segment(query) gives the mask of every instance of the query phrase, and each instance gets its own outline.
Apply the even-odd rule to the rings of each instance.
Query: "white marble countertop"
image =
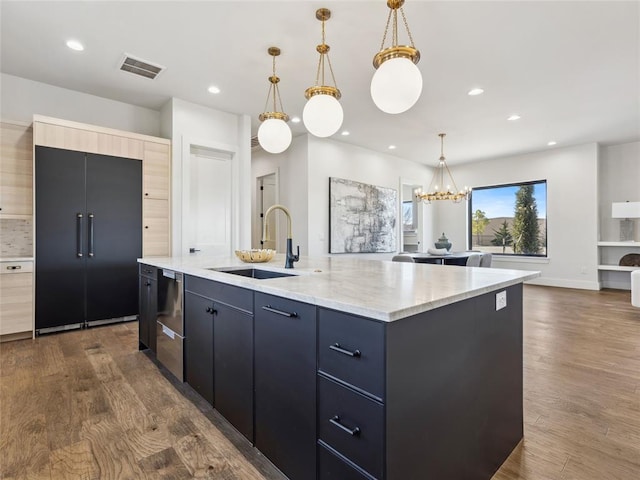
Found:
[[[384,261],[341,257],[302,257],[293,269],[284,269],[284,254],[279,254],[268,263],[247,264],[233,257],[207,257],[192,254],[184,257],[150,257],[137,260],[142,263],[261,292],[384,321],[393,321],[440,307],[538,277],[541,272],[486,268],[479,268]],[[233,268],[254,268],[297,274],[292,277],[265,279],[255,279],[211,270],[207,268]]]

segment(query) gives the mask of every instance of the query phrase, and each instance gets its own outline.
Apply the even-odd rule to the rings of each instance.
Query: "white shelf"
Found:
[[[621,266],[617,265],[598,265],[598,270],[605,271],[616,271],[631,272],[635,270],[640,270],[640,267]]]
[[[630,241],[599,241],[596,246],[617,247],[635,247],[640,248],[640,242]]]

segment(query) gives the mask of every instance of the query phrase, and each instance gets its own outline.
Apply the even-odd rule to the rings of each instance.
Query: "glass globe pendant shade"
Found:
[[[276,154],[282,152],[288,148],[291,143],[292,137],[291,129],[284,120],[272,118],[263,121],[258,130],[258,140],[262,148],[267,152]]]
[[[306,128],[313,135],[319,137],[328,137],[336,133],[341,127],[343,120],[343,110],[339,101],[331,95],[325,94],[319,94],[311,97],[307,102],[303,110],[303,121]]]
[[[396,114],[404,112],[408,110],[416,103],[422,92],[422,76],[420,70],[410,59],[399,57],[384,61],[377,69],[371,81],[371,96],[376,106],[385,113]]]

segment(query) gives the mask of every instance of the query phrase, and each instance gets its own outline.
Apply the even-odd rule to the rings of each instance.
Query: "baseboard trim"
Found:
[[[538,277],[538,278],[524,282],[528,284],[554,287],[569,288],[591,290],[600,290],[601,286],[599,282],[589,281],[581,281],[565,279],[542,277]]]
[[[32,339],[33,337],[33,332],[31,331],[27,331],[23,332],[20,332],[8,334],[0,335],[0,343],[1,343],[18,340],[28,339]]]

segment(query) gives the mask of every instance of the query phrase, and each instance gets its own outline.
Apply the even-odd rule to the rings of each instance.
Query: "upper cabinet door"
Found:
[[[21,216],[31,216],[33,212],[32,177],[33,171],[33,154],[32,131],[31,127],[12,124],[2,122],[0,126],[1,153],[0,158],[0,217]]]
[[[169,144],[156,143],[145,141],[144,146],[143,171],[143,198],[169,199],[170,195],[171,161],[171,149]]]

